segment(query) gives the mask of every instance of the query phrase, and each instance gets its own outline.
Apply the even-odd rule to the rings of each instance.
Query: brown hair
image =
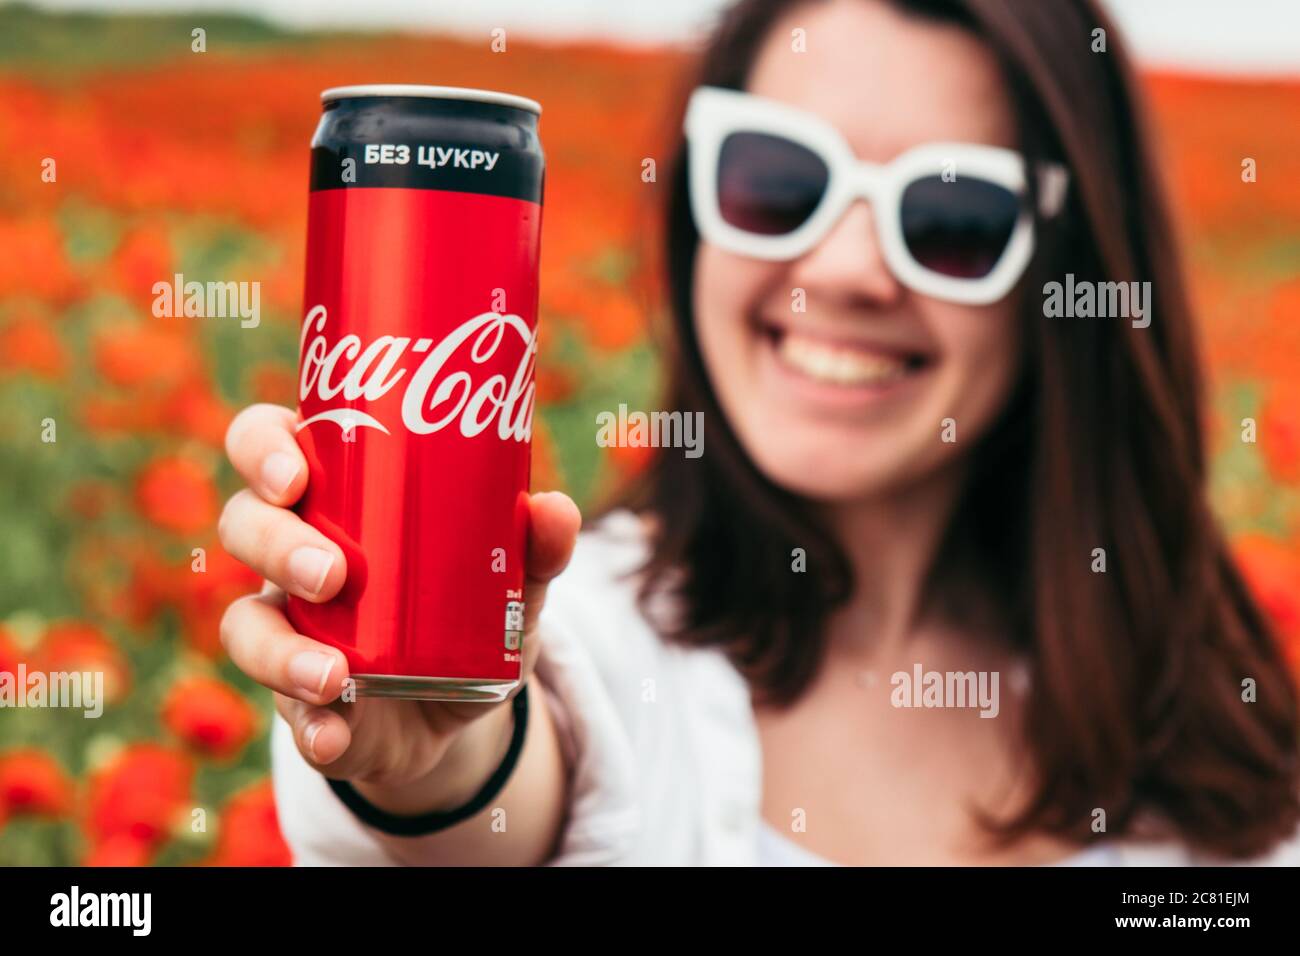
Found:
[[[1206,500],[1200,377],[1193,326],[1170,223],[1135,99],[1131,71],[1115,29],[1091,0],[891,0],[899,9],[964,25],[986,41],[1000,60],[1016,110],[1026,159],[1064,161],[1071,170],[1070,204],[1057,223],[1038,223],[1040,243],[1027,283],[1068,272],[1096,281],[1150,281],[1155,292],[1149,328],[1110,323],[1022,320],[1028,358],[1022,383],[999,423],[974,452],[972,476],[933,573],[936,581],[962,556],[976,555],[1032,669],[1024,741],[1037,773],[1029,801],[1007,820],[981,819],[1005,841],[1039,831],[1083,841],[1096,807],[1105,807],[1111,835],[1176,835],[1197,849],[1231,857],[1255,856],[1293,832],[1300,821],[1296,693],[1276,642],[1234,567]],[[664,636],[685,645],[722,647],[762,700],[787,704],[807,689],[824,656],[827,619],[852,593],[852,568],[833,535],[801,500],[770,483],[748,459],[716,402],[694,333],[691,294],[697,234],[689,213],[684,143],[677,148],[669,183],[664,251],[670,314],[666,408],[706,413],[710,453],[699,460],[660,454],[620,502],[658,519],[642,590],[643,606],[666,589],[679,616]],[[775,20],[801,0],[741,0],[726,13],[703,54],[695,83],[742,89],[759,47]],[[1091,573],[1088,556],[1099,546],[1111,557],[1107,573]],[[808,574],[792,574],[788,561],[796,546],[807,554]],[[1241,687],[1248,677],[1257,684],[1258,702],[1243,703]],[[1090,51],[1096,28],[1106,29],[1108,53]]]

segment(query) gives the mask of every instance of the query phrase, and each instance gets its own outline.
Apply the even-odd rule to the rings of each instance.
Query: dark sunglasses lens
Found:
[[[829,168],[816,153],[795,142],[767,134],[743,132],[730,134],[722,144],[717,171],[718,202],[723,219],[735,228],[753,233],[772,236],[788,234],[807,221],[825,194],[829,180]]]
[[[934,272],[955,278],[978,279],[987,276],[995,267],[1005,251],[1021,211],[1020,197],[1004,187],[977,179],[958,177],[954,182],[935,176],[916,180],[904,190],[900,211],[904,239],[913,258],[924,267]]]

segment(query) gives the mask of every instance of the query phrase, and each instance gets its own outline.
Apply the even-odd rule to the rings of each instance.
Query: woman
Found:
[[[666,408],[703,413],[708,443],[700,459],[663,451],[629,499],[577,540],[578,512],[562,494],[533,497],[526,641],[527,707],[338,699],[348,670],[342,655],[292,632],[282,613],[283,591],[327,601],[348,573],[339,548],[287,510],[307,484],[288,409],[251,408],[231,426],[228,453],[251,487],[231,500],[220,523],[224,546],[269,579],[265,593],[231,605],[222,632],[233,661],[278,695],[273,759],[282,826],[299,862],[1024,864],[1296,859],[1298,703],[1277,647],[1234,570],[1205,502],[1198,365],[1171,233],[1115,31],[1088,0],[745,0],[726,14],[704,55],[669,190],[666,262],[673,315]],[[1151,296],[1112,318],[1055,318],[1038,289],[1073,283],[1150,282]]]

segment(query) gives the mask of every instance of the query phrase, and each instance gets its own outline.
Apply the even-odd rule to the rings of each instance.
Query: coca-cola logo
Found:
[[[456,422],[462,437],[473,438],[495,425],[500,440],[530,441],[535,396],[534,371],[537,347],[536,334],[520,316],[489,311],[467,320],[435,344],[434,339],[384,335],[365,345],[356,334],[341,335],[331,347],[324,334],[328,316],[324,304],[308,310],[301,333],[299,399],[306,411],[309,397],[322,404],[341,399],[345,404],[315,412],[298,424],[300,430],[318,422],[333,422],[341,428],[368,427],[389,435],[386,425],[351,403],[377,401],[406,379],[401,406],[402,423],[413,434],[432,434]],[[516,335],[523,347],[512,375],[494,373],[476,382],[472,371],[492,359],[506,340],[514,341]],[[409,378],[402,364],[407,354],[424,356]]]

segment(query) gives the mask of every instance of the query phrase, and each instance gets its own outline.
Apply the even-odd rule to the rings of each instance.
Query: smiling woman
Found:
[[[750,0],[731,9],[704,55],[698,81],[728,103],[715,117],[697,113],[672,177],[666,250],[677,360],[664,404],[705,413],[713,449],[699,470],[662,455],[627,503],[655,516],[644,606],[670,593],[681,613],[674,639],[691,647],[721,647],[755,689],[764,761],[764,816],[782,820],[794,805],[830,814],[846,800],[860,809],[805,845],[856,861],[1022,860],[1095,839],[1094,809],[1105,808],[1110,839],[1174,838],[1197,850],[1241,858],[1263,853],[1296,830],[1296,698],[1275,639],[1246,595],[1206,504],[1195,339],[1173,240],[1122,50],[1108,21],[1090,2],[959,0],[796,2]],[[968,227],[973,207],[954,186],[983,178],[958,157],[954,182],[943,181],[945,145],[929,157],[934,243],[899,241],[897,190],[836,197],[821,167],[900,163],[937,142],[1021,157],[1029,169],[1068,170],[1068,178],[1004,180],[1033,226],[1011,282],[1028,266],[1028,278],[1005,296],[963,297],[973,280],[941,264],[968,243],[994,248],[998,229]],[[916,660],[989,670],[1027,668],[1029,687],[983,730],[940,728],[868,709],[844,670],[910,670]],[[1097,282],[1147,280],[1155,290],[1147,326],[1047,318],[1032,291],[1069,274]],[[975,837],[946,795],[961,795],[1011,856],[951,855]],[[1269,702],[1243,703],[1242,681],[1260,674]],[[1107,55],[1093,54],[1085,40],[1100,26],[1113,37]],[[798,548],[816,573],[789,574],[788,555]],[[919,765],[887,756],[895,746],[926,756]],[[994,257],[1006,262],[1016,241],[1005,232]],[[713,183],[744,198],[715,205]],[[788,145],[739,140],[746,132],[788,140]],[[797,30],[809,37],[806,55],[791,46]],[[1096,573],[1095,548],[1111,556]]]

